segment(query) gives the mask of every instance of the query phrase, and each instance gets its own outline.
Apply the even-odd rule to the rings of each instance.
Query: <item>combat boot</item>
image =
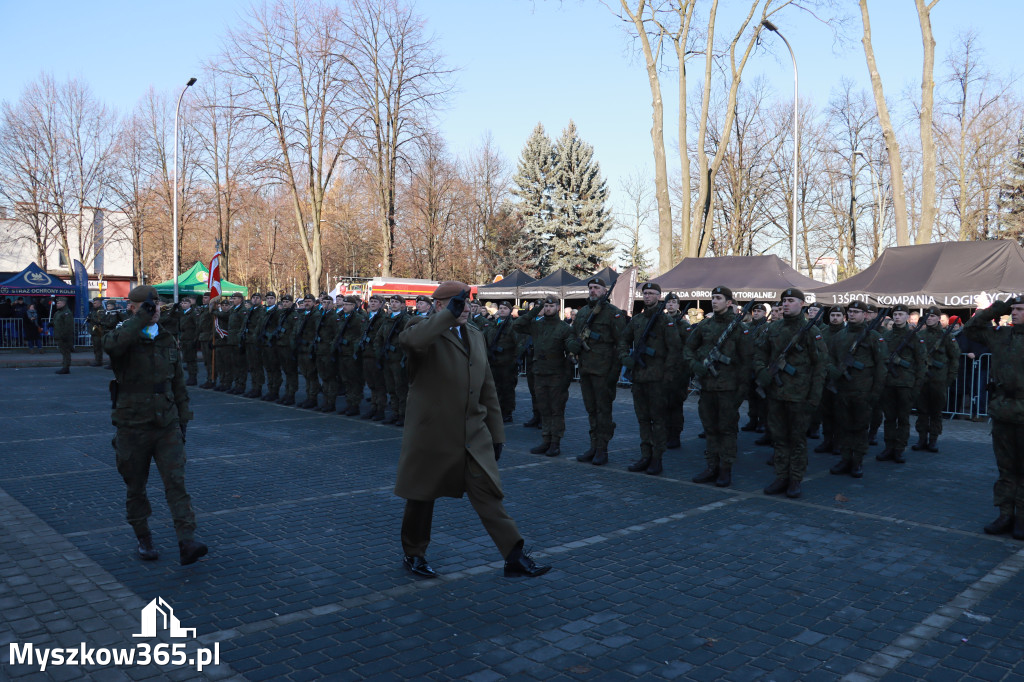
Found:
[[[911,449],[915,451],[922,451],[926,449],[928,441],[928,436],[924,433],[919,434],[919,439],[917,443],[911,446]]]
[[[300,408],[305,409],[316,409],[318,406],[318,400],[315,398],[307,398],[304,402],[299,405]]]
[[[529,428],[536,427],[540,427],[541,423],[541,419],[539,414],[534,413],[531,419],[524,423],[523,426]]]
[[[992,535],[998,535],[1008,533],[1012,530],[1016,531],[1020,524],[1016,522],[1012,513],[1001,512],[998,517],[993,521],[984,527],[984,533]]]
[[[268,392],[261,400],[269,402],[277,401],[279,397],[279,391],[274,391],[272,392]]]
[[[194,377],[190,376],[186,382],[186,386],[197,386],[198,384],[197,379]],[[93,364],[95,365],[90,365],[93,366],[101,366],[98,364]]]
[[[751,417],[745,425],[740,428],[741,431],[746,432],[754,432],[757,427],[757,420],[752,418]]]
[[[280,404],[286,406],[291,406],[295,404],[294,394],[287,394],[277,401]]]
[[[1012,534],[1013,539],[1020,540],[1024,540],[1024,514],[1017,516],[1014,523]]]
[[[935,453],[939,452],[937,445],[937,435],[929,435],[925,448],[928,452]]]
[[[853,462],[850,469],[849,474],[851,477],[859,479],[863,477],[863,468],[862,463],[858,462]]]
[[[766,446],[772,446],[772,440],[770,432],[766,431],[761,437],[754,441],[755,445]]]
[[[546,454],[551,446],[551,440],[544,440],[541,444],[535,446],[530,449],[530,453],[535,454]]]
[[[813,451],[820,454],[831,453],[833,448],[833,439],[826,436],[825,440],[822,443],[815,447]]]
[[[208,547],[204,544],[190,538],[189,540],[179,541],[179,545],[180,563],[182,566],[194,563],[200,558],[204,556],[208,553]]]
[[[666,449],[677,449],[681,447],[680,434],[678,433],[674,433],[669,435],[666,444]]]
[[[727,465],[720,466],[718,476],[714,484],[718,487],[729,487],[731,484],[731,466]]]
[[[596,455],[597,448],[593,446],[582,454],[576,457],[577,462],[592,462]]]
[[[151,534],[148,533],[142,536],[138,536],[138,555],[142,560],[151,561],[159,559],[159,554],[155,548]]]
[[[887,447],[875,457],[877,461],[890,461],[894,459],[893,455],[894,451],[893,448]]]
[[[552,439],[550,445],[545,454],[549,457],[553,457],[561,455],[560,448],[560,439]]]
[[[659,475],[663,472],[662,460],[660,456],[657,458],[652,458],[648,466],[644,472],[645,474],[654,476]]]
[[[776,495],[784,492],[788,489],[789,483],[789,479],[782,477],[776,477],[763,491],[765,495]]]
[[[601,466],[607,464],[608,460],[608,451],[606,446],[601,446],[603,447],[598,448],[593,459],[592,464],[597,466]]]
[[[691,478],[692,482],[702,484],[716,481],[719,475],[719,467],[715,466],[709,464],[706,469],[693,477]]]
[[[830,474],[837,475],[847,474],[851,472],[852,465],[851,461],[844,458],[832,466],[829,470]]]
[[[627,467],[627,470],[631,472],[637,472],[646,471],[651,463],[651,456],[642,456],[637,461]]]
[[[801,481],[791,479],[787,488],[786,492],[786,496],[791,499],[796,499],[802,496]]]
[[[900,464],[907,463],[903,455],[904,449],[900,448],[898,449],[893,449],[891,458],[893,462]]]

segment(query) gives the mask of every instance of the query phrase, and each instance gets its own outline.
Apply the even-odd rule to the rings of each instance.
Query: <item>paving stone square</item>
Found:
[[[151,523],[161,560],[138,561],[131,530],[124,520],[124,487],[114,465],[107,370],[76,366],[64,377],[45,367],[0,368],[0,679],[349,680],[1024,680],[1024,544],[980,532],[995,514],[990,495],[996,475],[986,423],[947,421],[938,454],[909,452],[905,466],[866,459],[864,479],[828,475],[833,456],[812,454],[801,500],[762,495],[773,474],[754,434],[742,433],[732,488],[689,482],[704,465],[695,397],[687,401],[682,447],[667,453],[662,477],[627,473],[624,467],[638,457],[638,431],[628,389],[618,389],[609,464],[601,468],[574,461],[587,442],[587,420],[576,384],[571,390],[561,457],[529,455],[540,434],[521,425],[529,416],[529,397],[524,380],[500,465],[506,505],[537,559],[554,569],[538,579],[505,579],[500,557],[466,499],[438,501],[428,558],[441,579],[417,580],[403,570],[398,534],[404,503],[392,493],[402,434],[396,427],[192,388],[186,481],[210,555],[193,566],[179,567],[173,528],[155,465],[150,477]],[[143,608],[159,597],[195,638],[158,633],[151,645],[183,643],[188,657],[216,647],[220,662],[214,665],[137,664],[33,665],[12,661],[16,648],[136,648]]]

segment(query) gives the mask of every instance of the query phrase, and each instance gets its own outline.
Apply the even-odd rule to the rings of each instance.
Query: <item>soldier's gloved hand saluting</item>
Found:
[[[157,310],[155,302],[150,298],[148,298],[140,304],[139,309],[140,314],[147,318],[152,318]]]
[[[464,289],[452,297],[448,304],[447,309],[457,318],[461,316],[465,308],[467,299],[469,295],[469,290]]]

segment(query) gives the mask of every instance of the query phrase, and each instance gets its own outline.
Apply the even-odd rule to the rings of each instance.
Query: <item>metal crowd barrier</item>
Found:
[[[991,361],[991,354],[986,353],[972,359],[962,354],[959,361],[959,365],[956,379],[948,389],[945,413],[951,416],[961,416],[971,418],[987,418],[989,372]]]
[[[0,318],[0,349],[16,349],[29,347],[24,331],[25,318]],[[76,334],[75,347],[91,347],[91,340],[88,328],[88,320],[75,319]],[[42,320],[40,324],[43,330],[39,338],[40,343],[43,348],[55,348],[57,344],[53,336],[52,325],[48,320]]]

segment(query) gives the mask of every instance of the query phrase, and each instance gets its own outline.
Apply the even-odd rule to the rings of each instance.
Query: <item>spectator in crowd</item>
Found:
[[[29,353],[43,353],[41,342],[41,327],[38,314],[34,305],[28,305],[23,323],[25,338],[28,344]]]

